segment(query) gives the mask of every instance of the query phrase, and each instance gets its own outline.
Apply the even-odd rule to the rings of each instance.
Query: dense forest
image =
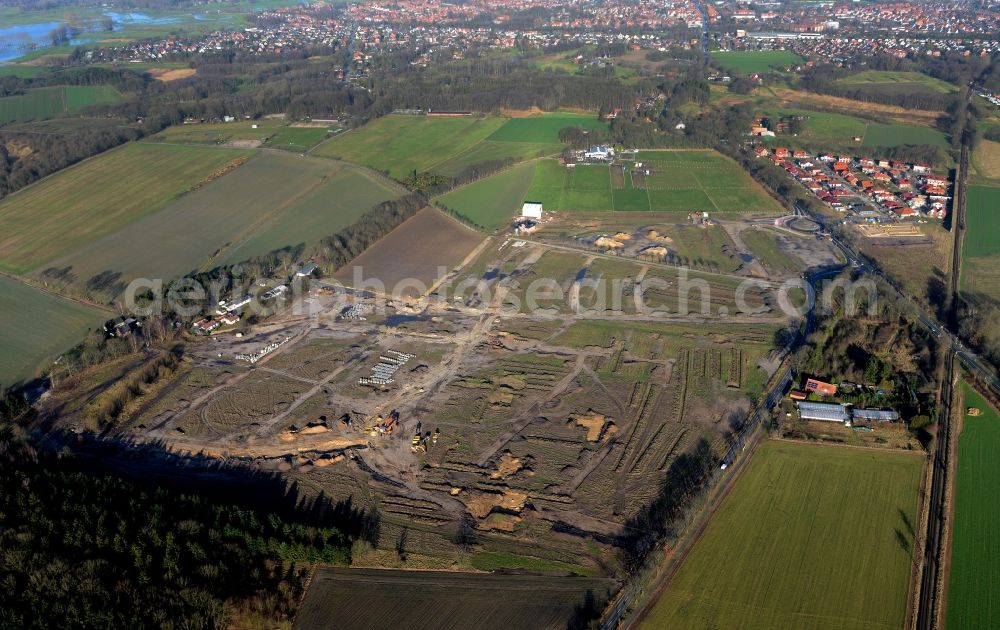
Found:
[[[89,472],[85,463],[65,450],[57,455],[35,447],[19,426],[3,420],[0,431],[0,627],[21,628],[80,627],[155,627],[217,628],[254,625],[274,626],[288,621],[300,600],[311,563],[349,563],[350,539],[335,529],[292,522],[277,515],[114,475]]]

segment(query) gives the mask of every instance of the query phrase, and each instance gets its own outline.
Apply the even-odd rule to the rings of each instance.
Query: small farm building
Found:
[[[900,417],[897,411],[889,410],[865,409],[854,409],[852,412],[852,417],[857,420],[872,421],[897,421]]]
[[[816,420],[834,422],[846,422],[850,420],[851,416],[847,409],[849,406],[842,404],[828,403],[797,402],[797,406],[801,418],[809,420]]]
[[[814,379],[808,379],[805,385],[805,389],[810,392],[813,392],[821,396],[832,396],[837,394],[837,387],[836,385],[824,382]]]
[[[318,267],[315,263],[309,263],[301,268],[296,272],[296,276],[301,277],[311,276]]]

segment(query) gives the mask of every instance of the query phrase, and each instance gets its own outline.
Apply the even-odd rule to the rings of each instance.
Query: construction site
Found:
[[[358,566],[454,569],[557,567],[559,572],[583,575],[615,575],[619,569],[615,546],[630,522],[654,499],[672,462],[702,443],[721,458],[784,352],[773,344],[780,330],[795,323],[773,309],[742,315],[732,297],[736,280],[712,275],[710,312],[653,314],[586,309],[593,297],[579,287],[584,277],[621,279],[630,287],[658,276],[657,299],[667,302],[677,299],[669,264],[610,260],[497,237],[486,241],[447,280],[466,288],[448,293],[443,284],[428,296],[403,302],[385,302],[370,294],[340,295],[317,282],[309,294],[309,314],[279,313],[242,336],[222,334],[187,344],[179,369],[142,399],[118,428],[131,439],[156,441],[174,452],[248,463],[261,469],[281,472],[301,487],[378,513],[381,526],[376,544],[358,543],[352,562]],[[534,277],[544,277],[565,288],[564,300],[536,310],[510,307]],[[762,305],[774,302],[765,285],[754,294]],[[83,416],[69,416],[69,422],[85,423]]]

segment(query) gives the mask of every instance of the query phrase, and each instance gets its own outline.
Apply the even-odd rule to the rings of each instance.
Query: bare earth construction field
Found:
[[[319,570],[292,627],[298,630],[316,630],[335,627],[339,630],[369,630],[375,628],[407,628],[411,630],[430,630],[436,628],[475,628],[481,630],[505,630],[520,628],[563,630],[567,627],[578,608],[598,609],[608,597],[612,582],[599,579],[479,574],[444,572],[393,571],[331,568]]]
[[[422,293],[417,287],[429,288],[440,275],[439,270],[443,267],[446,273],[454,266],[462,262],[465,256],[482,240],[482,236],[433,208],[425,208],[377,242],[349,264],[337,271],[333,278],[344,285],[383,292],[400,286],[402,296],[414,297]],[[408,280],[417,280],[415,284],[405,287],[400,284]],[[355,281],[357,277],[363,278],[362,284]]]
[[[366,510],[377,506],[380,524],[375,538],[354,548],[354,566],[464,570],[517,570],[533,573],[591,576],[620,574],[634,518],[640,520],[683,454],[713,469],[728,446],[733,430],[781,355],[773,349],[776,330],[786,322],[772,313],[708,323],[702,314],[682,315],[674,304],[680,284],[675,267],[602,259],[497,237],[488,239],[467,268],[451,275],[475,285],[468,294],[417,299],[362,312],[364,319],[344,317],[346,305],[376,306],[364,296],[337,296],[320,281],[311,283],[310,318],[288,310],[238,338],[220,333],[211,342],[188,343],[183,367],[168,382],[137,399],[118,425],[136,438],[162,440],[177,451],[250,459],[266,470],[283,471],[306,487]],[[384,268],[389,281],[408,275],[431,281],[438,263],[451,270],[482,237],[435,210],[424,209],[357,259],[369,277]],[[622,281],[619,297],[631,296],[637,275],[646,274],[651,304],[670,304],[669,314],[576,312],[565,303],[591,308],[592,294],[578,290],[581,269],[599,279]],[[566,287],[563,306],[551,295],[549,310],[511,312],[503,306],[537,276]],[[711,276],[712,308],[725,306],[735,313],[733,278]],[[364,382],[400,355],[405,357],[387,382]],[[252,366],[238,357],[277,343],[279,348]],[[389,435],[377,431],[392,410],[399,411],[399,423]],[[67,423],[89,422],[85,417],[68,414]]]

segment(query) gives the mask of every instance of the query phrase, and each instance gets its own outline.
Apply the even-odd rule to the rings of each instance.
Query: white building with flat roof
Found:
[[[592,160],[609,160],[615,157],[614,148],[602,145],[598,146],[591,146],[591,147],[584,152],[584,158]]]
[[[544,204],[536,202],[526,202],[522,205],[521,218],[541,219]]]

